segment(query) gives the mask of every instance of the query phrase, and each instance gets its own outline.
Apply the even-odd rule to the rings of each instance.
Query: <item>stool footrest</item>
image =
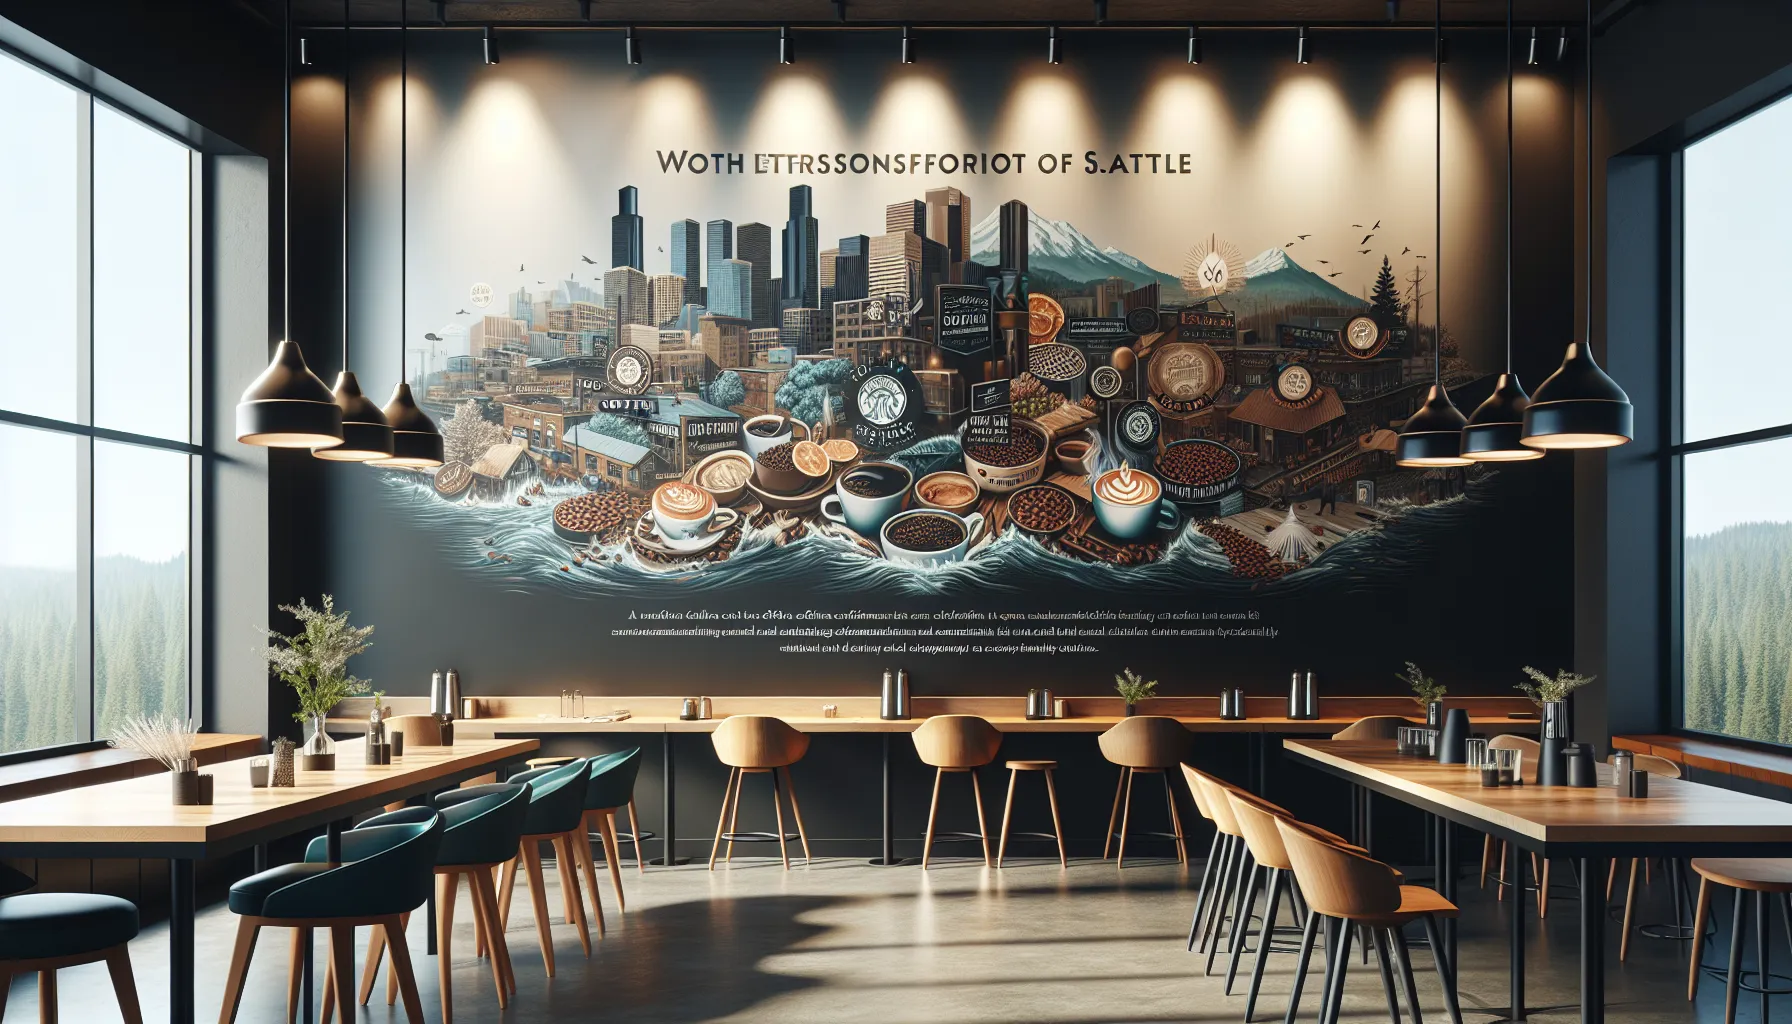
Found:
[[[977,833],[954,831],[935,831],[933,838],[934,843],[949,842],[984,842],[984,837]],[[921,838],[925,839],[924,834]]]
[[[798,842],[801,837],[795,833],[788,833],[780,837],[779,833],[761,832],[725,832],[721,834],[721,839],[726,842],[737,843],[762,842]]]

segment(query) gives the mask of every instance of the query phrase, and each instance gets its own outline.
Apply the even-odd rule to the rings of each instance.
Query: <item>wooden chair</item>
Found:
[[[403,734],[406,749],[419,746],[443,746],[443,732],[442,723],[432,715],[422,714],[407,714],[387,719],[385,723],[388,733],[397,732]]]
[[[1413,725],[1412,720],[1401,716],[1382,715],[1365,717],[1360,719],[1331,736],[1333,741],[1369,741],[1384,740],[1391,741],[1396,738],[1398,728]]]
[[[1009,760],[1004,765],[1010,772],[1010,778],[1003,816],[996,863],[997,868],[1002,868],[1010,831],[1010,823],[1016,785],[1022,772],[1041,774],[1044,778],[1053,824],[1053,831],[1049,836],[1056,841],[1061,867],[1067,870],[1067,858],[1055,788],[1054,775],[1057,765],[1056,760]],[[1045,833],[1021,833],[1021,835],[1036,838],[1046,838]]]
[[[1251,907],[1265,877],[1267,885],[1263,916],[1258,934],[1255,959],[1243,1019],[1248,1022],[1252,1019],[1269,953],[1273,950],[1279,902],[1285,897],[1289,903],[1290,915],[1305,932],[1310,926],[1294,884],[1292,866],[1276,822],[1289,816],[1282,808],[1235,788],[1228,788],[1225,793],[1255,864],[1247,887],[1244,906]],[[1225,992],[1230,995],[1248,927],[1248,909],[1247,927],[1235,929],[1226,977]],[[1292,1001],[1286,1017],[1295,1018],[1298,1004]]]
[[[40,1023],[53,1024],[59,1020],[57,973],[59,969],[105,960],[123,1019],[129,1024],[143,1023],[127,945],[139,932],[139,916],[135,904],[113,896],[81,893],[22,893],[36,884],[32,877],[0,864],[0,938],[0,1017],[3,1013],[12,977],[37,972]]]
[[[1425,925],[1451,1024],[1462,1024],[1453,966],[1447,959],[1437,918],[1458,916],[1458,908],[1431,888],[1402,885],[1393,869],[1357,850],[1331,842],[1280,817],[1275,822],[1310,914],[1296,969],[1296,985],[1304,977],[1316,934],[1315,917],[1325,919],[1327,960],[1325,992],[1319,1017],[1320,1024],[1337,1024],[1349,966],[1349,949],[1358,927],[1367,928],[1374,941],[1391,1021],[1401,1018],[1394,982],[1396,966],[1413,1020],[1422,1020],[1412,966],[1402,928],[1416,921]]]
[[[615,825],[615,813],[626,807],[633,818],[633,792],[643,754],[642,748],[636,748],[595,758],[590,762],[583,819],[585,839],[574,844],[574,851],[584,876],[594,915],[601,917],[594,860],[591,854],[591,838],[596,837],[601,843],[620,912],[627,908],[621,878],[619,841]]]
[[[1542,745],[1537,741],[1517,734],[1503,734],[1490,739],[1488,749],[1513,749],[1521,752],[1520,774],[1527,785],[1535,785]],[[1507,843],[1502,840],[1498,847],[1498,861],[1494,861],[1495,849],[1491,835],[1485,835],[1480,873],[1480,888],[1485,888],[1490,863],[1504,865],[1507,852]],[[1538,908],[1540,918],[1547,915],[1548,863],[1539,866],[1533,855],[1531,859],[1533,877],[1538,879]],[[1507,884],[1517,884],[1522,892],[1522,884],[1504,877],[1504,867],[1495,872],[1496,899],[1503,901]]]
[[[1238,903],[1242,895],[1243,881],[1250,866],[1251,855],[1227,794],[1228,783],[1183,765],[1184,772],[1193,787],[1198,787],[1217,831],[1222,837],[1220,865],[1210,885],[1212,892],[1203,909],[1198,900],[1196,920],[1192,929],[1199,931],[1199,943],[1195,952],[1207,951],[1203,974],[1211,974],[1222,936],[1237,930],[1237,910],[1228,910],[1228,903]],[[1200,917],[1204,908],[1205,920]]]
[[[803,758],[809,744],[809,737],[776,717],[755,715],[736,715],[724,719],[712,734],[712,741],[719,760],[731,769],[709,863],[712,872],[723,840],[728,840],[727,860],[731,861],[734,843],[738,841],[769,841],[774,837],[763,833],[744,834],[736,832],[741,789],[746,774],[771,774],[780,848],[785,870],[789,869],[788,836],[784,830],[780,773],[790,793],[790,801],[806,864],[812,860],[789,766]]]
[[[1756,969],[1762,990],[1770,989],[1768,925],[1771,903],[1777,901],[1786,917],[1788,930],[1792,932],[1792,858],[1700,858],[1691,860],[1691,869],[1701,877],[1693,928],[1687,990],[1689,1002],[1694,999],[1701,970],[1702,947],[1709,918],[1712,885],[1725,886],[1735,889],[1731,942],[1728,955],[1724,1024],[1734,1024],[1742,969],[1741,956],[1750,901],[1756,920]],[[1769,1021],[1770,992],[1760,991],[1760,1021]],[[1753,901],[1745,899],[1745,893],[1753,893]]]
[[[1194,951],[1212,889],[1216,884],[1221,850],[1228,837],[1215,827],[1198,889],[1196,906],[1186,947],[1188,951]],[[1198,812],[1211,826],[1215,817],[1207,804],[1205,788],[1199,781],[1203,774],[1184,762],[1181,769]]]
[[[1644,858],[1631,858],[1620,941],[1620,962],[1627,958],[1628,948],[1633,929],[1633,915],[1636,902],[1639,866],[1647,876],[1648,859]],[[1678,779],[1682,777],[1680,766],[1663,757],[1639,753],[1633,755],[1635,768],[1655,777]],[[1680,861],[1676,858],[1669,860],[1669,880],[1673,890],[1675,921],[1673,926],[1676,931],[1682,927],[1680,893],[1682,880]],[[1606,895],[1610,901],[1619,861],[1614,858],[1609,862]]]
[[[1187,853],[1169,769],[1177,767],[1187,752],[1191,739],[1187,729],[1174,718],[1159,716],[1138,716],[1124,719],[1100,735],[1098,745],[1106,760],[1121,767],[1103,853],[1104,861],[1115,836],[1115,822],[1119,823],[1118,866],[1124,868],[1124,856],[1129,827],[1133,778],[1138,774],[1157,774],[1163,778],[1172,832],[1156,834],[1174,841],[1179,863],[1187,863]]]
[[[931,849],[938,835],[945,839],[980,839],[985,865],[993,866],[977,769],[993,761],[1002,743],[1002,735],[984,719],[969,715],[943,715],[928,718],[912,734],[918,757],[923,763],[937,768],[929,809],[921,868],[926,871],[930,862]],[[936,820],[942,782],[946,773],[965,773],[970,776],[977,813],[978,833],[957,832],[941,835],[936,832]],[[1010,807],[1013,789],[1012,777],[1009,791]]]

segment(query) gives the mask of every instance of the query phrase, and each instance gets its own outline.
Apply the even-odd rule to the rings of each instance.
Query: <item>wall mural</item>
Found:
[[[1238,102],[1189,81],[1193,68],[1137,69],[1124,120],[1075,73],[1010,56],[978,67],[975,90],[921,68],[855,77],[850,49],[787,69],[693,40],[690,54],[623,74],[546,39],[494,69],[424,59],[429,112],[413,141],[411,322],[441,324],[411,343],[415,389],[445,432],[449,463],[432,474],[389,472],[381,493],[457,572],[496,587],[602,603],[595,620],[614,639],[717,635],[729,622],[690,623],[689,601],[786,651],[838,652],[852,622],[935,640],[941,654],[1014,651],[988,623],[1013,605],[1064,652],[1142,615],[1157,635],[1272,639],[1290,624],[1263,618],[1257,599],[1306,586],[1398,586],[1428,536],[1458,528],[1492,470],[1403,470],[1392,463],[1396,426],[1422,403],[1437,349],[1453,389],[1497,373],[1498,319],[1435,329],[1428,59],[1356,96],[1322,80],[1274,73]],[[1464,236],[1448,312],[1482,313],[1496,285]],[[1446,226],[1466,233],[1484,218],[1479,172],[1452,174],[1473,190]],[[469,182],[516,174],[503,202],[468,213]],[[1473,124],[1445,129],[1477,162],[1488,155]],[[1347,127],[1315,127],[1335,107]]]

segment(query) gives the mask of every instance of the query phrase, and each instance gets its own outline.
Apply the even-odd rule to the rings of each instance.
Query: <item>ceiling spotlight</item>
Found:
[[[1056,65],[1061,63],[1061,51],[1058,27],[1054,26],[1049,29],[1048,40],[1048,63]]]
[[[837,21],[844,24],[847,20],[846,8],[847,6],[846,0],[833,0]]]
[[[486,65],[496,65],[500,63],[500,56],[493,27],[489,25],[483,29],[483,60]]]
[[[1093,0],[1094,4],[1094,23],[1097,25],[1105,24],[1107,20],[1108,8],[1107,0]]]
[[[309,56],[308,49],[308,39],[302,36],[299,38],[298,57],[298,64],[302,66],[309,66],[312,62]]]
[[[1559,62],[1565,60],[1568,47],[1568,31],[1565,26],[1559,30],[1559,34],[1556,43],[1556,50],[1555,59]]]
[[[908,26],[904,26],[901,31],[901,63],[906,64],[914,63],[911,32]]]
[[[1297,45],[1297,63],[1304,65],[1310,63],[1308,47],[1308,28],[1302,25],[1299,29]]]
[[[588,22],[591,20],[591,0],[578,0],[581,20]]]
[[[435,19],[438,25],[447,25],[446,8],[446,0],[434,0]]]
[[[1527,48],[1526,65],[1538,65],[1539,30],[1534,26],[1531,30]]]
[[[1200,64],[1202,59],[1201,42],[1197,27],[1190,26],[1188,36],[1187,63],[1194,65]]]
[[[789,28],[787,26],[779,28],[779,64],[789,65],[794,63],[794,47]]]
[[[631,26],[626,29],[625,42],[625,60],[628,65],[639,65],[641,61],[641,54],[635,28]]]
[[[1391,22],[1397,20],[1399,16],[1399,0],[1387,0],[1386,5],[1386,14],[1387,20]]]

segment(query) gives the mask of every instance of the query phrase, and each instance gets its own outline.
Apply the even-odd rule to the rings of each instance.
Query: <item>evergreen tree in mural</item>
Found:
[[[471,465],[494,445],[505,442],[508,438],[501,425],[484,419],[478,401],[468,400],[458,404],[453,415],[442,424],[445,455],[448,461]]]
[[[776,392],[775,400],[779,408],[788,409],[794,417],[802,422],[811,424],[823,421],[823,402],[828,399],[830,390],[836,393],[832,400],[837,406],[840,400],[836,392],[851,373],[852,365],[849,360],[835,359],[818,362],[796,363]]]
[[[637,422],[609,413],[598,413],[586,424],[590,429],[600,434],[646,447],[650,445],[645,430]]]
[[[726,409],[744,402],[746,395],[745,385],[738,374],[732,370],[724,370],[709,384],[707,401],[719,407]]]
[[[1684,721],[1687,727],[1769,742],[1792,743],[1792,715],[1788,715],[1786,692],[1792,685],[1792,523],[1750,523],[1730,527],[1713,534],[1687,538],[1685,544],[1683,690]]]
[[[1385,254],[1371,294],[1371,316],[1386,329],[1405,324],[1404,310],[1398,285],[1394,276],[1389,259]]]

